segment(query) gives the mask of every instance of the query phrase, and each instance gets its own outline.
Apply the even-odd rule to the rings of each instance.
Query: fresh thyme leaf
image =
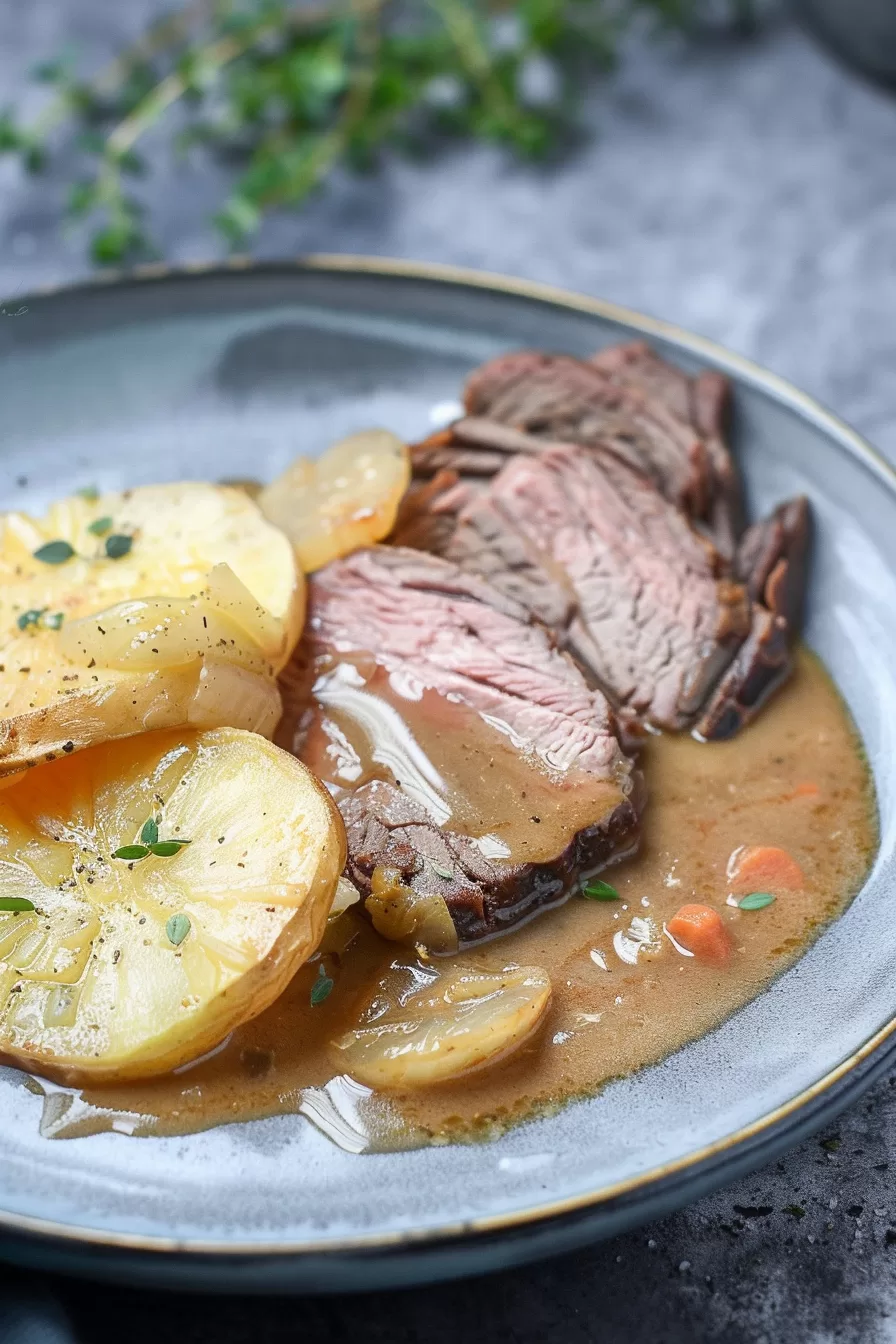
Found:
[[[31,901],[25,898],[15,897],[0,897],[0,912],[26,912],[35,911],[35,906]]]
[[[19,629],[24,631],[30,627],[38,625],[46,609],[33,609],[23,612],[17,619],[16,623]]]
[[[180,912],[171,916],[166,923],[166,934],[169,940],[174,946],[178,946],[184,941],[191,929],[191,921],[186,914]]]
[[[45,614],[43,618],[43,625],[47,628],[55,630],[59,630],[62,626],[64,621],[64,612],[58,612]]]
[[[38,548],[33,554],[34,558],[46,564],[53,565],[59,565],[69,560],[75,553],[74,548],[66,540],[53,540]]]
[[[110,531],[113,525],[113,519],[108,516],[104,516],[95,520],[88,525],[88,531],[95,536],[103,536]]]
[[[755,892],[745,895],[738,903],[738,908],[743,910],[752,911],[760,910],[774,903],[776,898],[773,894],[764,892]]]
[[[387,0],[325,0],[306,6],[291,0],[226,0],[196,4],[181,0],[175,13],[149,28],[94,81],[83,79],[64,61],[44,59],[37,71],[53,85],[54,99],[29,126],[8,110],[0,110],[0,152],[13,153],[30,172],[40,168],[58,143],[60,158],[75,165],[65,215],[90,221],[90,250],[96,263],[118,265],[152,254],[142,220],[143,207],[129,189],[128,175],[143,170],[138,144],[176,102],[182,106],[171,133],[176,149],[246,164],[215,211],[215,221],[229,244],[241,246],[272,208],[299,204],[340,167],[366,172],[376,167],[384,149],[418,155],[452,136],[494,145],[522,159],[542,159],[572,143],[581,128],[581,108],[592,85],[610,68],[632,29],[700,31],[702,17],[727,18],[731,27],[749,27],[757,0],[530,0],[511,6],[504,0],[430,0],[424,5],[393,5]]]
[[[149,850],[153,855],[161,857],[170,857],[178,853],[181,848],[191,843],[190,840],[185,839],[183,840],[169,840],[153,842],[149,844]]]
[[[108,536],[105,542],[105,552],[107,557],[114,560],[122,558],[128,554],[131,550],[133,542],[133,538],[123,534],[113,534]]]
[[[796,1219],[799,1220],[805,1217],[807,1211],[802,1206],[795,1204],[784,1206],[783,1212],[786,1212]]]
[[[833,1153],[837,1152],[843,1144],[839,1136],[835,1135],[830,1137],[820,1140],[820,1145],[825,1151]]]
[[[89,503],[93,503],[97,501],[100,493],[97,487],[93,485],[89,485],[80,488],[75,493],[83,500]]]
[[[132,844],[119,847],[111,855],[112,858],[128,861],[134,861],[144,859],[149,855],[150,851],[146,845],[140,844]]]
[[[158,841],[159,835],[158,824],[155,818],[149,818],[143,825],[140,834],[140,842],[145,845],[155,845]]]
[[[310,1001],[312,1006],[317,1006],[329,996],[334,986],[334,981],[328,975],[322,962],[317,977],[312,986],[310,994]]]
[[[449,869],[430,859],[430,865],[435,873],[442,878],[446,880],[452,880],[455,874]]]
[[[621,899],[619,893],[612,885],[600,880],[593,879],[582,885],[582,894],[588,899],[600,901],[612,901]]]

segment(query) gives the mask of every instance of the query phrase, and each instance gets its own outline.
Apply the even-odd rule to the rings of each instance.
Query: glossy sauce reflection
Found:
[[[309,998],[318,963],[304,967],[278,1002],[207,1058],[154,1083],[76,1093],[48,1087],[43,1132],[60,1137],[109,1130],[133,1134],[180,1134],[230,1121],[300,1112],[351,1152],[483,1137],[573,1096],[596,1092],[606,1080],[632,1072],[702,1034],[749,999],[790,962],[855,893],[867,870],[877,839],[871,785],[850,721],[821,666],[803,654],[793,680],[746,733],[731,743],[706,746],[681,737],[650,740],[644,759],[650,793],[642,852],[606,874],[623,899],[603,904],[577,897],[468,959],[491,968],[512,962],[541,965],[550,972],[555,991],[548,1022],[538,1038],[506,1063],[458,1083],[383,1098],[338,1074],[329,1043],[355,1024],[377,981],[408,961],[404,951],[382,941],[360,918],[348,912],[329,929],[322,954],[335,988],[316,1008]],[[730,853],[742,844],[783,845],[806,871],[807,887],[752,915],[725,907],[725,869]],[[681,954],[663,934],[663,924],[682,903],[696,899],[724,909],[736,944],[730,967],[718,971]],[[435,791],[460,815],[482,797],[455,786],[450,762],[435,751],[430,730],[413,733],[425,759],[400,742],[401,760],[355,750],[361,769],[387,771],[413,764],[429,788],[435,763],[442,782]],[[497,790],[483,831],[513,838],[517,828],[509,811],[511,795]],[[326,757],[335,776],[345,765],[336,755]],[[329,704],[334,723],[345,707]]]
[[[487,859],[514,863],[547,861],[562,853],[579,830],[613,809],[621,797],[618,788],[575,769],[559,772],[543,759],[522,754],[510,741],[510,731],[497,720],[487,724],[470,708],[387,670],[371,660],[340,657],[320,661],[313,689],[318,709],[302,712],[299,727],[288,736],[303,760],[322,778],[337,801],[344,792],[376,778],[400,785],[402,791],[421,804],[440,825],[474,838]]]

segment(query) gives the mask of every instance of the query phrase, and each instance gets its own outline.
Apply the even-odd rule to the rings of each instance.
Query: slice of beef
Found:
[[[554,633],[558,644],[563,645],[576,608],[576,597],[568,577],[526,532],[516,527],[512,519],[506,518],[490,490],[477,491],[451,471],[441,471],[429,481],[413,483],[403,499],[391,538],[393,545],[412,547],[454,561],[460,568],[488,580]]]
[[[710,474],[709,501],[705,515],[714,544],[724,556],[732,557],[743,526],[744,511],[741,485],[734,461],[725,441],[730,411],[730,385],[727,378],[717,371],[705,370],[692,378],[677,367],[660,358],[647,342],[635,341],[605,349],[593,357],[591,363],[615,383],[642,392],[646,397],[661,402],[671,413],[701,436],[708,457]]]
[[[800,624],[808,534],[807,502],[794,500],[744,533],[740,481],[724,439],[730,398],[728,379],[710,370],[692,377],[660,358],[644,341],[603,349],[589,361],[522,351],[482,365],[467,381],[465,417],[414,449],[416,503],[395,540],[427,549],[485,577],[551,629],[559,646],[570,649],[591,677],[610,694],[628,731],[640,716],[653,726],[691,726],[699,737],[726,737],[745,725],[790,671],[790,649]],[[680,521],[665,513],[671,531],[663,562],[673,583],[688,582],[688,560],[671,537],[684,535],[692,549],[695,529],[712,541],[706,556],[711,585],[700,588],[705,614],[718,602],[721,624],[716,636],[693,625],[693,640],[704,638],[703,653],[686,654],[688,639],[674,604],[665,614],[677,641],[663,676],[685,675],[688,687],[677,705],[654,700],[650,693],[650,659],[662,661],[662,640],[650,651],[641,684],[621,655],[618,641],[600,649],[609,628],[628,622],[626,600],[596,618],[593,592],[577,570],[576,545],[569,541],[569,564],[558,556],[559,536],[584,539],[594,518],[583,518],[582,499],[558,502],[549,522],[538,498],[539,460],[565,461],[576,445],[592,456],[606,479],[610,456],[629,467],[693,524],[682,533]],[[655,581],[647,579],[635,606],[629,594],[633,649],[640,647],[658,612],[662,596]],[[627,564],[623,510],[615,509],[616,542],[611,528],[601,544]],[[635,533],[646,543],[640,511],[651,496],[633,487],[629,492]],[[524,506],[513,494],[514,482],[536,481]],[[714,580],[716,596],[706,601]]]
[[[569,648],[619,709],[631,711],[652,727],[676,730],[690,726],[751,628],[751,606],[744,586],[728,577],[725,561],[648,479],[605,449],[552,448],[536,458],[514,458],[492,482],[486,502],[504,521],[549,557],[553,567],[567,577],[575,595],[576,609],[564,634]],[[460,515],[460,525],[470,532],[478,525],[484,502],[476,501]],[[469,547],[462,563],[479,571],[485,567],[475,547]],[[498,566],[489,570],[493,584],[505,588]],[[514,595],[521,591],[514,572]]]
[[[391,537],[392,544],[414,548],[438,555],[444,554],[456,529],[458,516],[463,507],[472,501],[474,493],[467,482],[462,482],[455,470],[441,469],[429,479],[413,480],[400,503]]]
[[[707,740],[730,737],[743,728],[790,673],[792,644],[800,627],[811,531],[808,500],[798,497],[778,507],[770,517],[751,526],[743,536],[735,560],[735,570],[753,600],[751,632],[715,690],[694,730],[696,735]]]
[[[635,379],[618,377],[593,363],[568,356],[525,351],[499,357],[482,366],[466,381],[465,404],[468,415],[493,420],[539,439],[610,450],[651,479],[667,498],[695,519],[708,518],[714,486],[712,465],[707,447],[691,420],[676,413],[652,388]]]
[[[375,547],[330,565],[310,578],[307,632],[283,685],[286,714],[278,741],[301,756],[330,787],[346,822],[349,845],[348,874],[367,897],[384,871],[394,875],[413,897],[444,900],[462,944],[501,932],[567,895],[578,873],[590,873],[632,851],[637,842],[642,794],[640,777],[619,742],[614,716],[607,703],[516,601],[447,561],[404,548]]]

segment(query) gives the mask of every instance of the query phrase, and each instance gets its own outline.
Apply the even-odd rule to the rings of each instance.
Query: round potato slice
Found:
[[[309,574],[335,559],[383,539],[393,528],[398,506],[410,480],[410,459],[407,445],[387,430],[377,429],[359,432],[332,445],[318,460],[299,458],[256,497],[266,517],[290,537],[303,570]]]
[[[344,829],[327,791],[297,760],[257,735],[229,728],[200,733],[156,733],[98,747],[30,772],[0,792],[0,1055],[64,1083],[83,1084],[152,1076],[197,1058],[274,1000],[322,938],[345,857]]]
[[[240,490],[210,485],[187,483],[60,501],[39,521],[17,512],[0,516],[0,775],[102,741],[154,728],[226,724],[272,734],[281,706],[273,678],[292,652],[304,618],[304,582],[290,545]]]
[[[376,1088],[406,1088],[446,1082],[495,1063],[525,1043],[540,1025],[550,1001],[551,983],[547,972],[537,967],[509,967],[495,972],[455,964],[443,970],[421,965],[408,968],[393,967],[393,973],[381,984],[366,1013],[366,1022],[333,1043],[343,1071],[358,1081]]]

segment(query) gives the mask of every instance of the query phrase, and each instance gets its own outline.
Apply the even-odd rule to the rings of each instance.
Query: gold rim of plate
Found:
[[[405,278],[520,297],[617,322],[647,336],[669,341],[763,391],[821,429],[873,471],[892,490],[896,491],[896,469],[855,431],[816,400],[776,374],[705,337],[615,303],[543,283],[451,265],[347,254],[310,254],[302,257],[259,261],[239,254],[224,262],[188,263],[176,267],[154,262],[127,270],[107,272],[73,284],[40,287],[14,299],[19,312],[31,301],[129,283],[248,271],[283,270]],[[519,1211],[478,1217],[421,1230],[377,1233],[316,1241],[243,1242],[191,1239],[87,1229],[36,1217],[0,1211],[0,1229],[93,1246],[163,1253],[247,1257],[331,1255],[354,1251],[409,1247],[424,1248],[476,1236],[515,1230],[593,1209],[667,1181],[674,1176],[697,1169],[721,1154],[729,1154],[770,1130],[828,1092],[861,1065],[896,1032],[896,1014],[854,1052],[809,1087],[755,1121],[685,1156],[594,1192],[553,1200]]]

